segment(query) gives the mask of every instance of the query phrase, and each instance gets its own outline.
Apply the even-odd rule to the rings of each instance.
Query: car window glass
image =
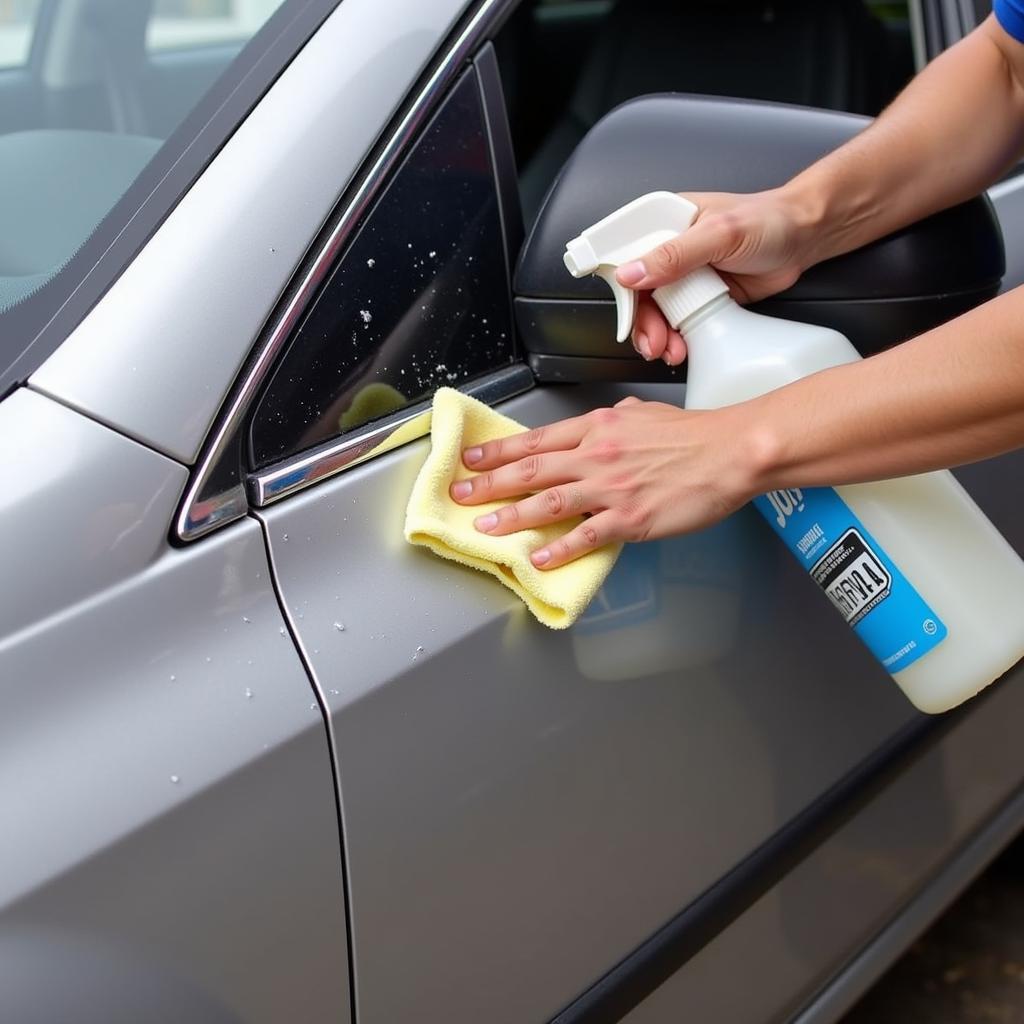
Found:
[[[474,72],[465,73],[360,226],[298,328],[256,412],[251,429],[251,454],[255,466],[264,466],[429,397],[439,385],[457,385],[512,362],[514,354],[506,258],[495,183],[481,102]]]
[[[175,44],[200,54],[199,40],[187,42],[187,26],[227,26],[238,45],[209,59],[180,61],[172,68],[154,68],[143,51],[143,39],[152,9],[142,0],[53,0],[47,8],[46,35],[38,40],[45,74],[34,76],[14,102],[0,104],[0,349],[8,338],[31,336],[40,319],[51,317],[56,303],[42,294],[144,171],[210,88],[246,62],[249,53],[241,48],[286,0],[157,0],[151,24],[174,34]],[[0,0],[0,45],[11,60],[23,52],[36,4],[30,0]]]
[[[889,102],[915,71],[909,3],[874,0],[789,0],[784,4],[768,0],[696,0],[673,4],[658,0],[524,0],[496,39],[527,221],[536,213],[546,190],[587,130],[613,108],[632,98],[652,93],[679,92],[773,101],[875,115]]]
[[[40,0],[6,0],[0,4],[0,70],[19,68],[27,64],[31,48],[33,32],[36,17],[40,4]]]
[[[156,0],[147,26],[146,45],[149,51],[184,49],[211,44],[238,43],[253,35],[279,4],[279,0]]]

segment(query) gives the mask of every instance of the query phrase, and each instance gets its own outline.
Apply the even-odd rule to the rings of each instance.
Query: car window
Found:
[[[614,107],[634,97],[657,92],[681,92],[791,103],[872,115],[879,112],[915,72],[909,3],[868,0],[789,0],[785,3],[746,0],[742,3],[701,0],[668,4],[661,0],[526,0],[507,23],[497,41],[526,215],[534,215],[549,184],[588,129]]]
[[[170,182],[168,171],[191,147],[212,116],[226,110],[225,101],[276,39],[275,32],[260,33],[260,42],[249,42],[283,4],[302,11],[309,0],[156,0],[155,8],[140,0],[48,0],[33,42],[41,72],[15,82],[0,81],[0,378],[12,369],[113,241],[162,182]],[[0,0],[0,57],[7,63],[25,59],[35,12],[42,7],[34,0]],[[203,55],[162,68],[147,60],[143,47],[148,24],[162,42]],[[235,47],[211,51],[198,45],[213,40],[213,32],[230,35]],[[203,142],[217,148],[224,142],[207,134]],[[102,224],[105,238],[92,238]],[[275,21],[283,33],[285,16]]]
[[[211,44],[240,43],[253,35],[279,5],[280,0],[156,0],[147,26],[146,47],[151,52],[163,50],[184,49]]]
[[[35,21],[40,5],[40,0],[6,0],[0,3],[0,71],[23,67],[27,64],[31,48]]]
[[[291,340],[254,417],[250,434],[252,462],[259,468],[428,398],[439,385],[457,386],[514,361],[507,261],[487,132],[475,73],[469,70],[456,85],[360,225]]]

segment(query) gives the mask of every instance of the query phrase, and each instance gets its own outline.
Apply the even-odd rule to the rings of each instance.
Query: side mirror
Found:
[[[630,101],[608,114],[584,138],[553,185],[522,249],[514,280],[516,320],[532,368],[538,380],[572,382],[591,380],[644,381],[682,377],[683,372],[640,360],[630,348],[615,343],[615,309],[608,287],[597,278],[572,279],[561,262],[565,243],[612,210],[643,193],[655,190],[752,192],[778,185],[864,128],[869,119],[847,114],[778,104],[662,94]],[[829,326],[844,332],[865,356],[895,344],[961,313],[997,294],[1005,266],[1002,237],[988,198],[979,196],[848,254],[812,267],[792,288],[752,307],[767,314]]]

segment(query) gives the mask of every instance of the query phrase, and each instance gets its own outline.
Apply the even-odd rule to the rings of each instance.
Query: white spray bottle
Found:
[[[1024,563],[950,473],[941,471],[875,483],[775,491],[753,502],[849,624],[920,710],[932,713],[948,710],[977,693],[1024,657]],[[725,282],[708,266],[652,293],[669,322],[683,333],[689,352],[685,407],[709,409],[745,401],[825,368],[861,359],[847,338],[834,330],[755,314],[730,299]],[[615,281],[615,270],[688,229],[698,208],[674,192],[654,192],[636,199],[591,227],[567,244],[564,262],[575,277],[596,273],[611,286],[617,305],[619,342],[629,336],[635,313],[636,293]]]

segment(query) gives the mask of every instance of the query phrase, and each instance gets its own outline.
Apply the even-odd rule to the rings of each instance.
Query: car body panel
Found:
[[[17,585],[0,593],[0,637],[6,638],[107,587],[114,586],[155,561],[166,544],[165,524],[179,498],[188,474],[183,467],[136,444],[127,443],[101,426],[27,389],[20,389],[0,405],[0,460],[6,485],[0,499],[0,519],[19,526],[5,538],[4,571]],[[52,574],[40,571],[40,546],[44,544],[51,565],[60,567],[60,586],[55,588]],[[118,459],[111,458],[111,448],[118,450]]]
[[[292,62],[143,249],[87,317],[32,377],[33,386],[181,461],[191,463],[251,345],[312,240],[370,148],[464,4],[464,0],[395,0],[384,19],[375,0],[345,0]]]
[[[656,1024],[683,1019],[749,1024],[795,1020],[804,1006],[813,1006],[799,1024],[828,1024],[838,1019],[891,961],[1019,829],[1024,817],[1020,781],[1024,776],[1024,749],[1015,736],[1024,707],[1024,667],[1020,666],[954,730],[897,778],[863,810],[622,1020],[624,1024]],[[866,964],[853,959],[904,917],[914,919],[899,941],[876,948]],[[829,980],[843,978],[855,963],[858,978],[828,998],[818,995]],[[993,819],[996,827],[979,851],[971,850],[972,843]],[[954,875],[954,885],[943,884],[947,873]],[[932,895],[931,887],[940,887],[942,896]]]
[[[0,508],[0,563],[14,572],[4,578],[5,627],[0,646],[0,796],[6,841],[0,847],[0,944],[15,963],[33,962],[53,987],[38,1007],[89,1005],[108,1020],[126,1019],[116,986],[91,1003],[89,983],[119,961],[124,976],[146,978],[183,1013],[202,1003],[216,1019],[278,1022],[299,1005],[310,1008],[308,1019],[348,1019],[347,957],[338,825],[324,725],[309,682],[279,612],[258,524],[248,518],[196,549],[172,549],[167,542],[169,523],[186,475],[182,466],[38,394],[21,388],[0,405],[0,475],[13,483],[13,495]],[[97,959],[92,970],[77,973],[63,968],[83,945]],[[56,568],[66,577],[55,600],[45,601],[35,576],[54,581]],[[5,987],[5,1007],[23,1004]],[[22,996],[32,973],[19,971]]]
[[[519,601],[492,579],[407,546],[401,536],[405,502],[428,445],[423,439],[262,511],[280,592],[332,717],[348,861],[358,1012],[361,1020],[543,1020],[557,1011],[916,715],[751,509],[716,530],[643,548],[629,547],[598,603],[603,613],[567,633],[545,630],[530,619]],[[540,389],[502,405],[502,411],[528,424],[550,421],[623,396],[626,388]],[[678,385],[643,388],[648,397],[680,400]],[[394,982],[394,963],[403,964],[401,985]]]

